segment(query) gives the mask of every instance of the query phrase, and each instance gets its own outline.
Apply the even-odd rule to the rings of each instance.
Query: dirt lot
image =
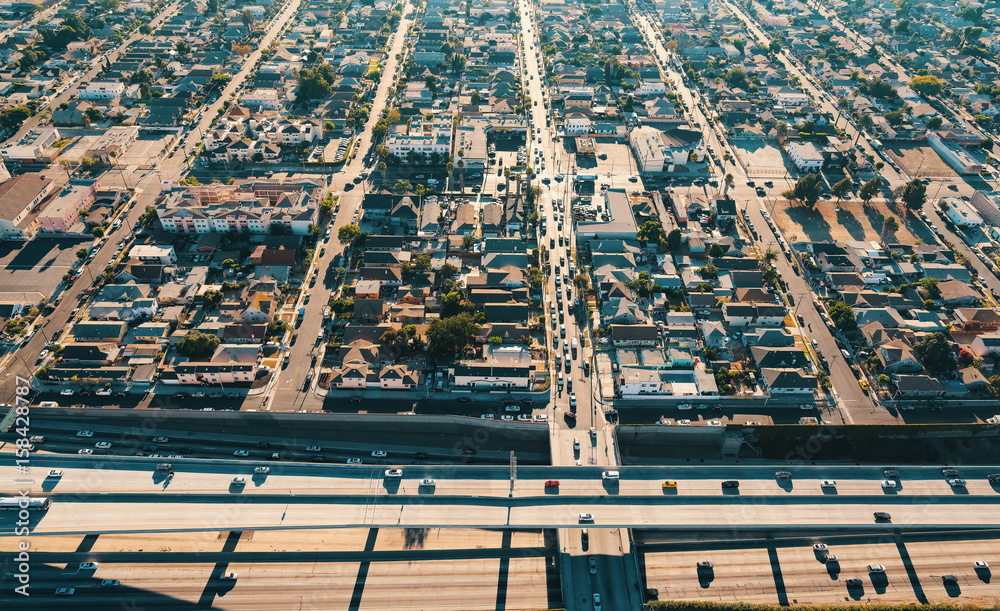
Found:
[[[838,204],[834,201],[819,201],[812,210],[804,205],[789,204],[785,199],[780,198],[775,201],[772,214],[784,237],[789,243],[802,242],[866,240],[878,240],[881,232],[884,219],[889,216],[895,216],[902,226],[895,234],[893,242],[911,244],[915,243],[918,236],[912,235],[905,224],[905,217],[896,210],[890,208],[881,200],[874,200],[867,205],[860,201],[843,201]]]
[[[951,179],[958,176],[939,156],[930,145],[923,145],[895,143],[891,146],[886,146],[885,151],[890,154],[899,166],[905,170],[910,176],[914,176]]]

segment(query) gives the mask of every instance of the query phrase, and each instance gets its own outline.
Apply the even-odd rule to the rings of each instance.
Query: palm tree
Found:
[[[771,248],[769,248],[760,255],[761,262],[765,264],[765,267],[770,267],[777,258],[778,256],[778,252]]]
[[[446,168],[448,175],[448,180],[449,188],[452,188],[453,182],[454,163],[450,161],[446,164]]]
[[[724,178],[724,196],[728,194],[728,191],[732,186],[735,180],[733,174],[727,173]]]
[[[503,175],[505,179],[505,192],[509,191],[509,187],[510,171],[509,167],[505,167],[503,173]]]
[[[377,165],[376,168],[380,173],[382,177],[382,182],[384,186],[386,181],[386,177],[387,165],[384,161],[380,161]]]
[[[893,234],[900,229],[900,225],[895,216],[889,216],[884,219],[881,233],[880,234],[880,241],[884,241],[886,235],[890,235]]]

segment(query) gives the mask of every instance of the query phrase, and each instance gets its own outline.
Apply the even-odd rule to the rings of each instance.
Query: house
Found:
[[[793,142],[787,146],[787,150],[789,157],[799,170],[805,172],[818,172],[822,170],[824,160],[824,156],[818,147],[812,142],[807,141],[805,142]]]
[[[615,379],[616,392],[622,397],[626,397],[651,394],[660,394],[662,385],[660,375],[656,370],[636,367],[622,367]]]
[[[78,88],[77,93],[78,97],[83,100],[112,100],[121,97],[124,93],[126,88],[125,84],[119,81],[92,81]]]
[[[753,303],[727,302],[722,307],[723,318],[729,326],[742,327],[750,326],[765,327],[776,327],[782,325],[787,311],[783,305],[777,304]]]
[[[916,373],[922,371],[923,367],[913,354],[912,350],[909,344],[901,340],[893,340],[881,344],[875,347],[875,354],[879,359],[883,367],[883,371],[887,374],[900,373]]]
[[[940,293],[940,299],[947,307],[978,306],[981,304],[983,298],[981,294],[970,286],[968,283],[957,280],[950,280],[938,283],[937,288]]]
[[[970,350],[978,357],[988,357],[996,359],[1000,359],[1000,333],[994,332],[980,334],[975,337],[970,345]]]
[[[611,324],[609,327],[609,340],[612,346],[656,346],[659,340],[659,333],[658,329],[655,325],[647,324]]]
[[[498,346],[486,345],[484,349],[484,358],[480,360],[458,362],[453,369],[452,386],[466,388],[485,388],[530,389],[534,381],[534,370],[531,360],[531,353],[523,346],[512,346],[504,345]]]
[[[38,226],[33,213],[52,190],[54,184],[52,180],[42,177],[37,173],[25,173],[9,179],[0,184],[0,239],[9,239],[20,240],[29,239],[34,236]]]
[[[923,398],[941,396],[945,395],[945,388],[941,381],[936,378],[925,375],[918,375],[896,374],[891,377],[896,387],[896,391],[893,396],[894,399],[917,398]]]
[[[987,308],[960,308],[954,309],[954,322],[953,327],[960,330],[964,333],[983,333],[996,331],[1000,326],[1000,313],[993,309]]]
[[[177,257],[173,246],[164,246],[153,244],[149,245],[140,245],[134,246],[129,250],[128,257],[145,263],[157,263],[167,265],[177,263]]]
[[[628,139],[640,172],[647,173],[672,172],[675,167],[687,164],[690,155],[702,145],[702,133],[678,127],[663,131],[647,125],[629,130]]]
[[[762,368],[761,373],[761,387],[771,394],[814,394],[818,388],[818,382],[815,376],[809,375],[799,368]]]

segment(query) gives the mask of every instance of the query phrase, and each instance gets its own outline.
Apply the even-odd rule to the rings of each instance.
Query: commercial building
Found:
[[[0,184],[0,239],[7,240],[11,239],[20,240],[31,239],[37,230],[36,214],[34,213],[40,204],[53,189],[53,181],[43,178],[38,173],[28,173],[16,176]]]
[[[824,162],[824,156],[818,147],[813,142],[798,142],[789,144],[787,151],[790,158],[795,165],[800,171],[809,172],[817,172],[822,169]]]
[[[639,170],[643,173],[673,172],[676,166],[687,164],[691,153],[700,147],[702,143],[702,134],[696,131],[682,128],[674,128],[664,131],[648,126],[633,128],[628,135],[628,139]]]
[[[113,100],[123,95],[126,88],[125,84],[119,81],[92,81],[80,87],[77,92],[79,98],[83,100]]]

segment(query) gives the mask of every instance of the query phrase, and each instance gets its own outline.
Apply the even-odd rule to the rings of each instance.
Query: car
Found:
[[[709,426],[714,426],[719,427],[723,426],[723,423],[719,420],[711,420],[707,422],[708,427]]]
[[[56,479],[57,478],[61,478],[63,474],[63,471],[58,469],[53,469],[48,472],[47,477]]]
[[[887,469],[883,471],[884,477],[891,479],[899,479],[900,475],[898,470]]]
[[[691,424],[691,420],[687,419],[680,419],[676,421],[676,424],[684,426],[690,425]]]
[[[238,579],[238,573],[236,572],[228,572],[223,575],[222,575],[221,579],[227,581],[234,581]]]
[[[244,477],[234,477],[231,482],[231,485],[236,486],[244,486],[246,483],[246,478]]]
[[[599,593],[593,593],[592,598],[593,596],[593,605],[594,611],[601,611],[602,607],[601,597]]]
[[[787,471],[777,471],[775,474],[776,479],[790,479],[791,477],[791,473]]]
[[[65,389],[60,392],[60,395],[65,396],[72,396],[75,392],[71,389]]]
[[[482,414],[480,418],[483,419],[495,419],[496,417],[494,414],[490,413],[484,413],[486,414]]]
[[[116,579],[105,579],[100,582],[100,586],[109,586],[113,587],[120,586],[121,584],[120,580]]]
[[[863,586],[863,580],[857,578],[846,579],[845,584],[848,589],[859,588]]]
[[[76,437],[85,438],[89,438],[93,437],[94,433],[91,431],[83,430],[76,433]]]
[[[154,437],[151,441],[154,443],[169,443],[169,437],[159,436],[158,437]]]
[[[265,441],[261,441],[256,444],[257,449],[258,448],[265,449],[269,448],[269,442]]]
[[[826,488],[831,489],[836,488],[837,485],[835,480],[823,480],[821,483],[821,488]]]
[[[984,561],[976,561],[973,566],[975,571],[984,571],[989,569],[988,563]]]
[[[682,404],[678,405],[677,409],[683,411],[685,411],[693,409],[693,405],[685,403],[686,404]]]
[[[577,405],[577,400],[576,396],[574,391],[574,393],[570,393],[569,401],[569,405],[571,409],[575,408]]]
[[[317,445],[310,445],[305,448],[305,451],[310,452],[319,452],[321,451],[321,447]]]
[[[816,339],[812,339],[811,342],[814,347],[818,347],[818,342]]]
[[[874,512],[873,515],[876,522],[887,522],[891,521],[891,514],[887,512]]]
[[[268,474],[270,470],[270,468],[266,466],[259,466],[254,469],[254,473],[257,474]]]
[[[95,448],[100,449],[110,449],[112,446],[111,442],[101,441],[95,444]]]
[[[883,480],[881,483],[881,487],[886,490],[893,489],[897,489],[897,482],[893,480]]]
[[[952,574],[942,575],[942,583],[945,585],[953,585],[958,583],[958,580],[956,576]]]
[[[456,400],[460,403],[468,403],[472,400],[468,397],[460,397]]]
[[[822,543],[818,543],[813,545],[813,550],[816,552],[824,552],[828,550],[828,546],[826,544]]]
[[[714,568],[713,562],[709,561],[698,561],[695,567],[699,570],[710,570]]]
[[[435,487],[436,485],[436,481],[432,478],[425,478],[420,481],[420,486],[425,487]]]
[[[56,596],[71,596],[75,594],[75,588],[64,587],[56,589],[55,593]]]
[[[557,480],[548,480],[544,483],[545,488],[558,488],[560,484],[561,483]]]
[[[109,396],[112,394],[112,390],[109,388],[105,388],[97,390],[95,394],[98,396]]]
[[[384,476],[387,478],[401,478],[403,473],[402,469],[389,469],[384,471]]]
[[[956,469],[950,468],[945,468],[941,470],[943,476],[952,478],[960,476],[960,472]]]
[[[325,462],[325,458],[321,455],[316,455],[312,457],[311,461],[315,463],[320,463]]]
[[[236,450],[238,451],[234,451],[233,455],[237,457],[245,457],[249,456],[249,451],[245,450]]]
[[[963,479],[949,479],[947,482],[950,486],[955,487],[965,487],[967,482]]]
[[[579,522],[593,522],[594,518],[592,514],[590,513],[580,513],[579,516]]]
[[[878,564],[870,564],[866,566],[869,573],[885,573],[885,566]]]
[[[79,565],[79,570],[96,570],[98,567],[98,563],[94,562],[81,562]]]
[[[676,481],[672,480],[667,480],[662,482],[662,488],[667,489],[676,489],[678,486]]]
[[[385,457],[387,456],[387,452],[383,450],[376,450],[371,452],[371,456],[376,458]]]
[[[739,489],[739,481],[735,480],[726,480],[721,483],[722,488],[726,488]]]
[[[597,565],[596,558],[592,556],[590,557],[589,558],[589,570],[591,574],[596,574],[597,572]]]
[[[362,464],[362,459],[360,458],[349,458],[346,460],[346,464]]]

